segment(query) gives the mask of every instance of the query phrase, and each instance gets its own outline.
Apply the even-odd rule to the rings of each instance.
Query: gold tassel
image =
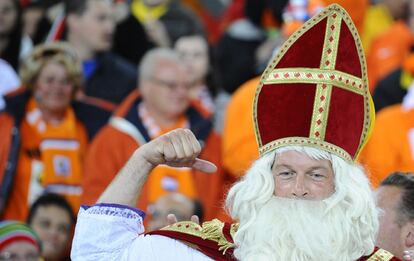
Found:
[[[219,251],[223,251],[223,255],[225,255],[226,251],[230,248],[236,247],[235,246],[235,245],[227,240],[224,235],[223,232],[224,223],[220,221],[217,219],[213,219],[212,221],[204,222],[202,226],[202,237],[204,240],[206,239],[217,242],[219,247]]]

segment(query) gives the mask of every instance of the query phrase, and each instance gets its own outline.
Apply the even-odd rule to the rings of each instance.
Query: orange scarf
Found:
[[[72,108],[68,108],[65,113],[64,119],[58,124],[50,124],[45,122],[42,118],[41,112],[33,97],[28,103],[26,112],[26,116],[21,126],[22,142],[22,152],[19,163],[26,171],[30,169],[31,176],[28,186],[28,203],[31,204],[38,196],[46,191],[52,192],[64,195],[70,202],[73,208],[77,210],[80,205],[80,196],[82,192],[80,185],[82,180],[82,159],[84,155],[87,141],[86,133],[82,126],[77,122],[74,112]],[[35,151],[34,156],[28,155],[27,151]]]

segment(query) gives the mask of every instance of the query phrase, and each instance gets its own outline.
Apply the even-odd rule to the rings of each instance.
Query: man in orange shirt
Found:
[[[372,185],[376,187],[391,173],[395,171],[410,172],[414,171],[414,107],[407,104],[397,104],[383,109],[377,114],[376,121],[371,138],[363,150],[358,160],[364,164],[369,171]]]
[[[414,4],[409,4],[409,1],[388,1],[391,3],[389,9],[395,21],[389,29],[380,35],[374,40],[372,42],[367,58],[367,64],[370,88],[371,94],[379,81],[401,65],[405,58],[409,54],[413,41],[413,36],[412,29],[407,23],[407,12],[408,8],[413,8]]]
[[[234,176],[241,177],[249,169],[251,165],[259,156],[257,143],[255,137],[253,119],[251,116],[253,113],[253,102],[256,91],[256,87],[260,84],[260,77],[256,77],[240,86],[231,98],[227,106],[224,124],[222,153],[223,157],[223,168]]]
[[[191,103],[189,96],[190,86],[184,69],[180,63],[179,56],[173,50],[159,48],[149,52],[144,56],[139,69],[140,80],[139,87],[140,93],[134,92],[124,101],[115,113],[108,124],[92,143],[85,161],[84,195],[83,203],[93,204],[132,154],[136,148],[161,135],[176,128],[190,128],[204,145],[201,157],[209,160],[220,166],[220,137],[213,130],[209,116],[196,104]],[[161,166],[153,170],[138,204],[141,209],[145,209],[149,203],[153,203],[161,196],[171,192],[179,192],[192,199],[200,200],[204,208],[206,218],[210,218],[216,215],[221,206],[221,202],[219,196],[223,195],[223,176],[220,170],[215,174],[209,175],[187,169],[182,169]]]

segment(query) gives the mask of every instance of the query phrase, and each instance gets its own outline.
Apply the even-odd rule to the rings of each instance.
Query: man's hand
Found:
[[[410,260],[414,260],[414,250],[407,250],[405,251],[404,252],[404,260],[408,261]]]
[[[125,165],[119,172],[115,178],[98,200],[98,203],[113,203],[126,205],[132,207],[136,205],[137,197],[141,194],[142,188],[153,168],[161,164],[165,164],[174,167],[190,167],[208,173],[213,173],[218,169],[213,163],[203,160],[197,158],[201,150],[201,146],[191,131],[183,129],[177,129],[159,137],[144,145],[137,149]]]
[[[213,163],[203,160],[197,158],[201,151],[201,147],[198,141],[192,132],[187,129],[177,129],[163,135],[140,147],[136,152],[137,154],[154,167],[158,165],[163,164],[173,167],[189,167],[208,173],[212,173],[218,169]]]
[[[178,222],[178,221],[175,215],[173,214],[168,214],[167,216],[167,220],[169,225],[172,225]],[[198,216],[196,215],[192,215],[191,217],[191,221],[197,224],[200,224],[200,221]]]

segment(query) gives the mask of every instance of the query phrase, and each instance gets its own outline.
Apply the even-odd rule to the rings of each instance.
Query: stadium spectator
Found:
[[[85,161],[84,196],[84,203],[88,204],[95,203],[97,199],[138,146],[142,145],[166,132],[178,128],[188,128],[194,131],[196,136],[204,145],[201,157],[214,162],[220,167],[220,138],[212,128],[212,124],[206,113],[195,104],[190,103],[189,94],[190,85],[181,60],[177,53],[168,49],[157,48],[147,53],[142,60],[139,70],[140,77],[139,90],[126,99],[111,119],[109,124],[100,132],[92,143]],[[170,192],[179,192],[192,199],[199,199],[203,205],[206,217],[214,217],[220,208],[220,198],[223,192],[224,176],[220,169],[217,174],[209,175],[188,169],[180,169],[161,166],[153,171],[138,205],[145,210],[149,202],[153,203],[161,196]]]
[[[19,69],[19,65],[21,60],[27,56],[30,52],[32,48],[33,44],[29,37],[25,36],[23,33],[23,26],[22,22],[21,9],[18,0],[4,0],[0,2],[0,58],[6,60],[17,72]]]
[[[115,21],[112,12],[113,5],[111,0],[72,0],[66,2],[66,9],[67,39],[77,52],[82,62],[83,74],[85,81],[85,91],[86,95],[103,99],[111,102],[118,105],[130,92],[136,88],[136,72],[133,66],[122,58],[110,52],[112,44],[115,27]]]
[[[42,243],[42,257],[47,261],[60,261],[69,260],[69,250],[72,237],[72,233],[76,222],[76,217],[69,203],[62,197],[56,194],[44,194],[37,199],[33,204],[30,209],[27,221],[28,225],[37,233]]]
[[[168,193],[157,200],[153,205],[149,206],[148,212],[149,216],[149,222],[148,227],[149,231],[161,229],[169,224],[167,217],[168,215],[173,214],[175,217],[177,222],[184,221],[189,221],[194,214],[199,218],[199,222],[203,220],[202,206],[198,201],[190,199],[182,194],[178,193]]]
[[[21,74],[23,83],[25,87],[6,97],[6,107],[4,112],[0,114],[0,132],[3,137],[0,141],[0,177],[1,183],[0,192],[1,196],[0,209],[4,219],[25,220],[27,216],[29,206],[45,191],[58,193],[63,195],[67,198],[74,209],[79,208],[80,204],[83,157],[86,152],[88,141],[108,119],[111,112],[85,102],[74,102],[74,96],[81,86],[81,74],[79,62],[73,50],[63,43],[53,43],[37,47],[25,62]]]
[[[414,259],[414,175],[411,173],[405,173],[397,172],[391,174],[382,181],[380,186],[377,191],[377,203],[383,212],[380,219],[380,229],[378,234],[377,245],[382,248],[393,253],[402,260],[411,260],[406,258],[410,251]]]
[[[21,260],[28,261],[41,260],[41,243],[38,237],[34,231],[26,224],[14,221],[2,221],[0,224],[0,260]]]

